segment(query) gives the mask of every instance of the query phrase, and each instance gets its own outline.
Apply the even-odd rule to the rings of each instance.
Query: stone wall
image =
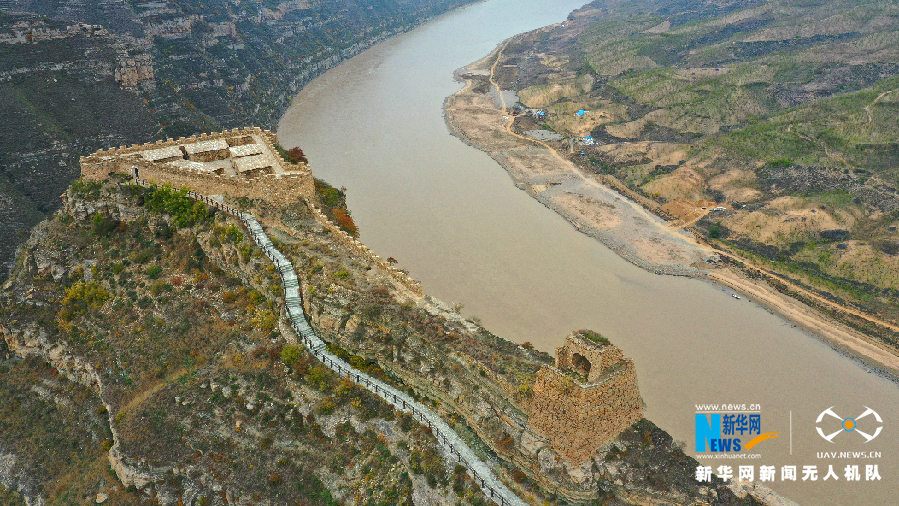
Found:
[[[276,206],[284,206],[294,203],[299,199],[305,201],[315,217],[337,240],[390,274],[393,279],[416,295],[423,296],[422,286],[401,270],[393,266],[330,221],[313,203],[315,199],[314,178],[307,164],[291,164],[282,160],[274,146],[277,142],[276,134],[256,127],[161,141],[151,144],[122,146],[117,149],[102,150],[81,159],[81,174],[85,179],[102,180],[115,173],[133,174],[133,167],[137,167],[140,178],[153,183],[170,185],[176,188],[186,187],[205,195],[221,195],[232,198],[262,199]],[[254,142],[252,136],[257,136],[262,140],[277,168],[273,174],[229,176],[162,163],[146,161],[140,154],[145,151],[168,147],[222,139],[229,141],[229,145],[238,146]]]
[[[395,267],[370,250],[367,246],[351,236],[330,221],[320,209],[310,202],[307,202],[308,206],[318,221],[327,229],[332,233],[337,240],[371,262],[376,264],[384,271],[391,275],[391,277],[415,294],[419,296],[424,296],[421,284],[411,278],[402,270]]]
[[[557,350],[557,367],[546,366],[539,371],[533,389],[533,396],[528,407],[530,425],[550,441],[553,449],[575,464],[588,461],[596,455],[598,449],[614,439],[624,430],[642,418],[643,403],[637,387],[636,371],[632,361],[623,357],[619,349],[611,345],[600,346],[588,341],[579,334],[574,334],[566,339],[566,343]],[[582,381],[578,361],[572,359],[578,357],[591,362],[587,381]],[[572,366],[577,375],[570,374]]]
[[[87,179],[102,180],[114,173],[132,174],[132,167],[137,167],[141,178],[159,184],[169,184],[175,188],[186,187],[203,194],[218,195],[235,198],[244,197],[254,199],[259,198],[278,206],[286,206],[300,199],[311,200],[315,193],[312,173],[306,164],[291,164],[282,160],[274,146],[277,141],[276,135],[268,130],[262,130],[257,127],[222,132],[156,142],[152,144],[122,146],[118,149],[102,150],[81,159],[81,175]],[[140,155],[143,151],[219,139],[237,138],[239,145],[249,135],[257,135],[269,151],[274,162],[279,165],[277,173],[261,175],[254,177],[221,175],[146,161]]]
[[[573,370],[582,375],[587,377],[587,383],[594,383],[599,382],[603,372],[624,359],[622,352],[616,346],[596,344],[584,339],[577,334],[567,336],[565,343],[556,350],[556,367],[561,370]]]

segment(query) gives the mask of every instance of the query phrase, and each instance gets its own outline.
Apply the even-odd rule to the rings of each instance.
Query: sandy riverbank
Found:
[[[580,231],[597,239],[623,257],[641,267],[659,273],[692,276],[702,276],[718,262],[718,254],[699,244],[689,232],[667,226],[666,222],[586,174],[549,148],[517,137],[508,131],[502,110],[489,94],[477,92],[469,78],[465,89],[447,99],[445,106],[445,117],[451,132],[466,143],[487,153],[506,169],[516,185],[565,218]],[[461,72],[459,76],[478,76],[483,81],[486,61],[482,60]]]
[[[624,258],[638,266],[659,274],[683,275],[707,279],[732,289],[821,338],[838,350],[860,360],[868,366],[895,379],[899,377],[899,352],[776,290],[763,281],[750,279],[737,270],[727,267],[720,262],[721,255],[712,247],[698,240],[688,231],[672,226],[637,203],[603,184],[597,175],[586,174],[544,142],[524,138],[510,130],[511,120],[499,94],[490,79],[491,71],[503,46],[499,46],[490,56],[456,71],[456,76],[467,84],[462,90],[446,99],[444,106],[446,122],[451,133],[467,144],[487,153],[507,171],[515,185],[563,217],[580,231],[598,240]]]

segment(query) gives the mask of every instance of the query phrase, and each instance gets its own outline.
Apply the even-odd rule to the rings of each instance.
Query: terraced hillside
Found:
[[[588,172],[610,175],[654,201],[658,212],[672,220],[672,226],[691,226],[760,267],[773,269],[829,298],[895,321],[899,314],[896,298],[899,293],[899,194],[899,126],[894,119],[899,97],[899,3],[879,1],[812,1],[780,0],[769,2],[594,2],[575,12],[561,25],[510,40],[494,70],[501,88],[517,91],[520,99],[513,128],[519,133],[553,130],[563,138],[549,142]]]

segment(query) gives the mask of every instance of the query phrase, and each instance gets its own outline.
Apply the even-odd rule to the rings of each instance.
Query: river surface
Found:
[[[700,459],[705,466],[751,465],[758,481],[761,466],[777,467],[771,488],[802,504],[899,504],[899,387],[747,299],[735,301],[725,289],[704,281],[651,274],[623,260],[518,189],[498,163],[450,135],[442,117],[442,101],[461,87],[452,77],[453,70],[484,57],[504,39],[517,33],[562,21],[581,1],[487,0],[444,15],[408,33],[385,41],[322,75],[303,89],[280,122],[277,132],[284,147],[302,146],[317,177],[348,190],[349,207],[361,231],[361,240],[382,257],[393,256],[433,297],[464,305],[463,314],[478,317],[492,332],[519,343],[527,341],[551,353],[573,329],[589,328],[601,332],[635,361],[646,415],[694,453],[696,404],[761,404],[761,432],[779,431],[780,436],[739,454],[760,454],[756,459]],[[858,429],[871,434],[880,425],[883,431],[868,444],[857,432],[842,432],[829,443],[816,433],[816,417],[830,406],[841,418],[858,416],[869,406],[882,417],[882,425],[870,415],[858,421]],[[880,452],[879,458],[818,458],[818,452]],[[782,481],[780,469],[786,464],[799,467],[797,482]],[[858,465],[861,481],[846,483],[845,466]],[[802,481],[802,466],[817,466],[818,481]],[[827,416],[819,425],[829,434],[840,428],[839,420]],[[877,465],[881,480],[866,480],[867,465]],[[823,480],[831,464],[839,479]]]

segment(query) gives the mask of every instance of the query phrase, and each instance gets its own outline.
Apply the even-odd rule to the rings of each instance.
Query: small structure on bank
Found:
[[[614,439],[623,431],[643,417],[643,402],[637,387],[636,371],[632,360],[624,357],[619,349],[594,332],[582,330],[568,336],[563,346],[556,349],[555,366],[544,366],[538,373],[528,414],[531,425],[545,435],[551,442],[553,449],[575,464],[585,462],[596,456],[597,450]]]

